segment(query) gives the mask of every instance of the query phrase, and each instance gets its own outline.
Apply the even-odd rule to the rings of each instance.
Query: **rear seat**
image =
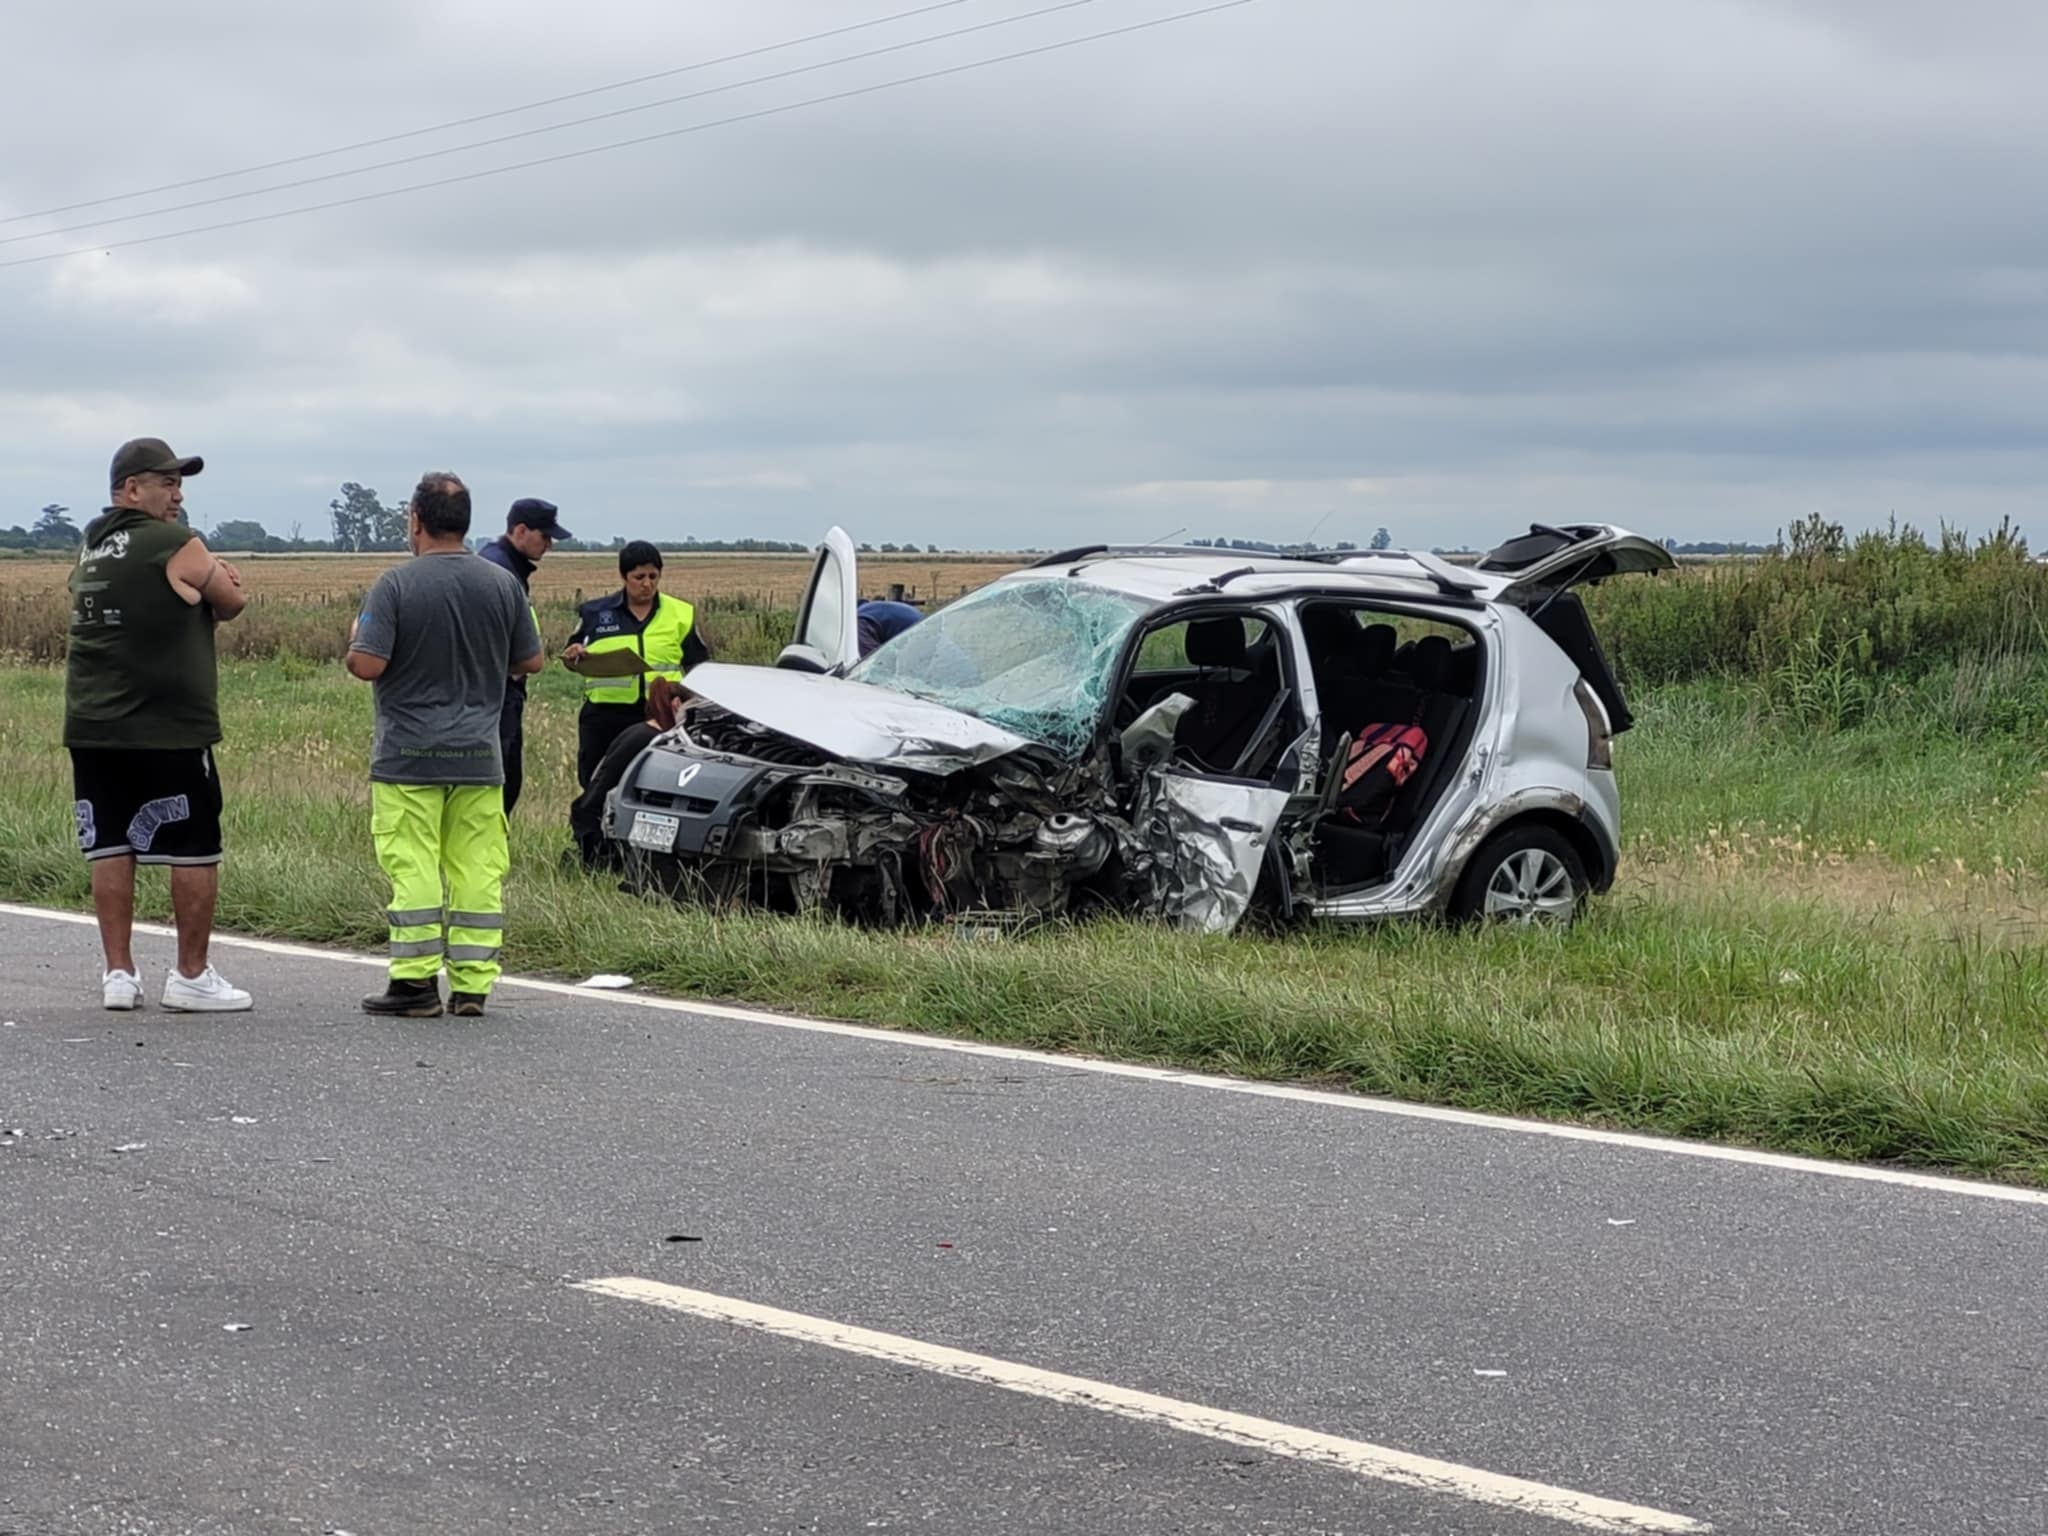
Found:
[[[1391,625],[1377,624],[1356,629],[1356,639],[1330,657],[1329,665],[1319,676],[1326,736],[1333,747],[1337,736],[1372,723],[1391,722],[1406,723],[1419,720],[1423,704],[1422,693],[1406,679],[1390,671],[1396,651],[1396,632]]]
[[[1420,723],[1428,738],[1421,768],[1396,793],[1379,824],[1359,828],[1331,818],[1321,823],[1320,836],[1327,868],[1334,884],[1353,884],[1377,879],[1391,868],[1412,833],[1418,808],[1428,803],[1445,776],[1454,770],[1457,743],[1471,703],[1450,691],[1458,660],[1448,639],[1430,635],[1402,649],[1402,672],[1337,694],[1335,710],[1325,702],[1326,735],[1334,746],[1336,736],[1378,722]],[[1388,626],[1373,626],[1386,634],[1372,643],[1373,653],[1392,661],[1395,632]]]

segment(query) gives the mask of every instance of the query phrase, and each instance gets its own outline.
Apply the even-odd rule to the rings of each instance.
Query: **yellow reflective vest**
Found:
[[[637,704],[644,700],[649,679],[661,676],[678,683],[683,678],[685,645],[694,628],[694,608],[690,603],[665,594],[657,594],[656,605],[643,626],[635,620],[622,592],[583,606],[578,633],[590,655],[627,650],[641,655],[645,667],[637,676],[584,678],[584,700],[594,704]]]

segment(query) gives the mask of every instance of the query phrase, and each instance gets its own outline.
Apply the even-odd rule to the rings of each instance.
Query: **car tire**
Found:
[[[1447,913],[1457,922],[1503,922],[1567,928],[1576,917],[1592,887],[1583,858],[1567,836],[1552,827],[1532,822],[1509,826],[1484,844],[1468,863],[1458,881]]]

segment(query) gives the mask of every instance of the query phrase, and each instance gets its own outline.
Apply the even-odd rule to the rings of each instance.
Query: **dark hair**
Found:
[[[689,695],[685,689],[667,678],[655,677],[650,681],[645,706],[646,719],[663,731],[673,728],[680,708]]]
[[[419,519],[424,532],[433,539],[467,536],[471,521],[471,500],[469,490],[459,477],[447,472],[427,472],[420,480],[413,494],[411,509]]]
[[[642,566],[651,565],[659,571],[663,566],[663,559],[659,550],[653,543],[643,540],[634,540],[624,545],[618,556],[618,566],[621,577]]]

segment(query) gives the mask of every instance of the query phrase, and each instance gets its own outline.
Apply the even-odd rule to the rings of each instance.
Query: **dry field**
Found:
[[[665,554],[665,590],[685,598],[750,598],[776,608],[795,606],[813,568],[810,555]],[[237,561],[253,596],[307,604],[348,598],[366,589],[379,572],[402,556],[296,554],[240,557]],[[859,567],[864,597],[884,596],[892,584],[902,583],[913,600],[951,600],[1019,566],[1025,557],[964,555],[864,556]],[[611,553],[556,553],[543,560],[532,583],[535,597],[543,601],[593,596],[617,586],[616,559]],[[61,560],[21,559],[0,561],[0,597],[62,592],[70,563]]]

